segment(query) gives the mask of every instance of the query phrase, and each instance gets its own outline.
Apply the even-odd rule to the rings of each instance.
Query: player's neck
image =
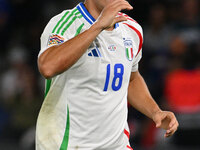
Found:
[[[87,0],[84,2],[84,4],[85,6],[88,11],[93,17],[95,20],[98,18],[102,10],[101,10],[97,7],[93,1]]]
[[[84,4],[86,9],[88,10],[88,12],[92,15],[95,20],[98,18],[101,13],[102,9],[98,8],[97,4],[96,6],[94,2],[89,0],[85,0]],[[114,29],[114,26],[108,29],[105,29],[109,31],[110,31]]]

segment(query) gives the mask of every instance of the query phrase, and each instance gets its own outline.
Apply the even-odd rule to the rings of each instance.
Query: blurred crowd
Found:
[[[162,109],[168,110],[172,110],[178,118],[180,126],[178,131],[172,138],[164,139],[164,131],[156,128],[152,121],[132,108],[129,108],[129,117],[128,119],[131,132],[131,145],[137,150],[162,150],[169,149],[174,150],[178,149],[187,150],[194,150],[200,148],[200,144],[199,140],[200,136],[200,0],[129,0],[135,10],[126,13],[136,20],[143,28],[144,34],[143,57],[140,63],[140,71],[144,78],[153,96]],[[40,48],[40,36],[43,30],[50,18],[64,10],[75,6],[80,0],[33,0],[0,0],[0,41],[1,45],[0,58],[0,150],[34,150],[35,126],[38,114],[44,97],[44,79],[39,73],[37,67],[37,58]]]

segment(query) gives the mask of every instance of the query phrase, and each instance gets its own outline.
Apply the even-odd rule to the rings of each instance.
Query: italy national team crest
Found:
[[[131,61],[133,60],[133,44],[131,39],[125,39],[124,37],[124,43],[126,55],[128,60]]]
[[[49,38],[48,42],[48,46],[61,44],[62,43],[64,42],[64,38],[58,35],[51,35]]]

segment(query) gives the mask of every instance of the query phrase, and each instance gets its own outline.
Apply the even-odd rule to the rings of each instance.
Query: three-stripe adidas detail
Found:
[[[77,8],[74,9],[74,10],[70,12],[71,11],[67,11],[58,22],[54,28],[52,32],[52,33],[57,34],[59,34],[63,36],[64,34],[67,30],[74,22],[77,18],[81,18],[83,17],[80,12],[79,12]],[[83,25],[79,26],[81,27],[82,30]]]

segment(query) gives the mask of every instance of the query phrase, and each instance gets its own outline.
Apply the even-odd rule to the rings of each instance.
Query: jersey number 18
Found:
[[[124,66],[121,64],[115,64],[114,67],[114,76],[112,82],[112,89],[115,91],[117,91],[121,88],[123,79],[124,70]],[[110,79],[110,69],[111,71],[110,66],[112,65],[108,64],[107,67],[106,81],[105,82],[104,91],[107,91],[108,89],[108,87]],[[117,83],[118,81],[118,85]]]

